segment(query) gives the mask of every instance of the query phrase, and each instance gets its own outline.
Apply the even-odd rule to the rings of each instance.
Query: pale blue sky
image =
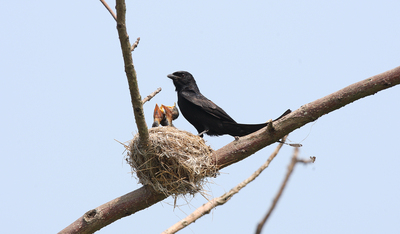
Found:
[[[2,185],[0,215],[3,233],[57,233],[87,211],[140,187],[124,160],[123,147],[113,139],[124,142],[131,139],[136,130],[115,22],[99,1],[6,1],[0,18],[2,33],[0,48],[0,104],[2,111],[0,118],[1,177]],[[145,105],[146,121],[151,126],[154,103],[172,105],[176,100],[174,85],[165,75],[178,70],[187,70],[193,74],[203,94],[220,106],[237,121],[243,123],[259,123],[278,116],[289,107],[293,110],[351,84],[400,65],[400,1],[128,1],[127,25],[132,44],[139,35],[142,39],[133,56],[143,98],[160,86],[163,91]],[[316,164],[306,166],[297,166],[281,199],[262,233],[400,233],[400,201],[400,154],[398,148],[400,87],[394,87],[348,105],[292,133],[288,139],[303,144],[299,157],[317,156]],[[262,175],[228,202],[179,233],[254,233],[257,224],[265,214],[285,174],[293,149],[285,146],[280,154]],[[207,200],[197,195],[187,206],[184,200],[179,201],[183,206],[174,210],[170,198],[147,209],[113,223],[97,233],[159,233],[178,221]],[[243,161],[224,169],[209,188],[213,196],[219,196],[252,174],[268,157],[275,147],[275,143]],[[207,137],[206,142],[216,150],[234,139],[229,136]],[[177,128],[196,133],[195,129],[181,116],[175,123]],[[108,4],[114,8],[115,2],[110,0]]]

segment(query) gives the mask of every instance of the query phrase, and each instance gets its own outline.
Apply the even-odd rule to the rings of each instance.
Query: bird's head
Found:
[[[171,74],[167,75],[168,78],[172,79],[177,91],[179,91],[183,89],[198,89],[197,86],[196,82],[194,79],[194,78],[189,72],[185,71],[178,71]]]

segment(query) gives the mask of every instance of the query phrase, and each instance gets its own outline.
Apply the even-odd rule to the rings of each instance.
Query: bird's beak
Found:
[[[172,74],[168,74],[170,75],[167,75],[167,77],[173,80],[174,80],[180,77],[177,76]]]
[[[176,104],[175,102],[173,106],[169,106],[161,105],[161,107],[159,108],[166,116],[167,114],[167,112],[171,112],[172,118],[172,120],[174,120],[178,118],[179,116],[179,112],[176,106]],[[167,109],[169,110],[166,110]]]
[[[160,109],[159,106],[156,103],[154,111],[153,116],[154,119],[158,119],[160,122],[164,117],[164,113],[162,112],[163,110],[161,109],[163,106],[162,104]]]

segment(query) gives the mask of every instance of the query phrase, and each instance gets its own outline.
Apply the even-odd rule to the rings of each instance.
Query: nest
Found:
[[[134,138],[127,147],[128,151],[126,160],[139,180],[143,185],[150,185],[157,191],[163,193],[168,196],[171,195],[175,196],[189,194],[194,195],[195,193],[203,191],[203,187],[207,181],[207,177],[214,177],[218,174],[216,166],[212,164],[210,155],[213,149],[206,145],[202,138],[185,131],[179,130],[173,127],[157,127],[149,129],[149,136],[150,144],[147,150],[140,148],[139,134],[136,134]]]

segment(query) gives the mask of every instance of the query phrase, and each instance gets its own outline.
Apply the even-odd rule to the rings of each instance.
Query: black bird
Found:
[[[201,94],[194,78],[189,72],[183,71],[178,71],[166,76],[171,79],[172,79],[177,91],[179,109],[183,115],[197,130],[200,136],[201,136],[205,133],[211,136],[217,136],[227,134],[234,136],[244,136],[254,132],[268,125],[268,123],[256,124],[241,124],[232,119],[225,111]],[[291,112],[289,109],[282,115],[278,119]]]

